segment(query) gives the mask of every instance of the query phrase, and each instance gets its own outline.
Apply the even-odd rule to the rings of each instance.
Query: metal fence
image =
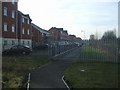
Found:
[[[109,39],[105,40],[99,39],[101,40],[88,40],[84,41],[84,45],[81,52],[80,56],[80,60],[85,61],[95,61],[102,62],[100,61],[105,62],[118,62],[118,53],[119,55],[118,51],[119,53],[118,43],[118,39]]]
[[[60,45],[59,42],[50,42],[48,45],[48,54],[49,58],[51,58],[61,54],[65,52],[78,46],[77,44],[65,44],[67,45],[63,44],[65,45]]]

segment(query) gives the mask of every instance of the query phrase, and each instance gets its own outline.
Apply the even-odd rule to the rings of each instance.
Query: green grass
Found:
[[[87,46],[89,47],[84,47],[81,52],[80,55],[79,60],[75,63],[71,64],[66,70],[64,74],[65,74],[65,78],[67,82],[70,87],[75,89],[78,88],[117,88],[118,84],[118,65],[117,63],[113,63],[110,61],[114,61],[113,55],[112,55],[108,52],[103,50],[92,47],[91,47]],[[82,72],[81,70],[86,70]],[[108,62],[109,61],[111,62]]]
[[[80,54],[80,60],[89,60],[102,61],[113,61],[114,62],[116,60],[114,56],[108,52],[107,51],[96,48],[92,47],[84,47],[81,53]]]
[[[75,89],[78,88],[117,88],[118,84],[118,69],[117,64],[109,63],[87,63],[83,62],[79,63],[81,62],[77,63],[79,62],[71,64],[69,68],[65,71],[65,78],[68,83],[69,86],[70,84],[70,87]],[[84,72],[80,71],[82,70],[86,70]]]
[[[49,62],[47,56],[11,56],[7,57],[9,56],[4,56],[2,59],[2,72],[3,84],[3,88],[22,88],[26,87],[26,81],[28,73],[36,69],[42,65],[43,65]]]

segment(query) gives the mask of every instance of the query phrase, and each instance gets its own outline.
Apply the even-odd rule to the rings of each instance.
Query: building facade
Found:
[[[32,41],[33,47],[35,47],[41,45],[48,44],[50,37],[50,33],[46,30],[43,29],[36,25],[32,23],[31,25],[32,27]]]
[[[68,37],[68,33],[67,30],[63,30],[63,28],[59,28],[53,27],[48,30],[51,34],[52,36],[52,41],[57,42],[59,42],[60,45],[64,45],[68,43],[69,39]]]
[[[61,32],[63,29],[64,28],[59,28],[53,27],[49,29],[48,32],[51,33],[52,37],[52,41],[60,41],[61,37],[60,36]]]
[[[16,2],[2,2],[2,38],[1,36],[2,40],[2,46],[3,50],[7,49],[13,46],[13,45],[17,45],[18,43],[18,39],[17,24],[17,15],[18,3]]]
[[[42,42],[42,34],[39,30],[39,29],[36,25],[32,23],[31,25],[32,27],[32,43],[33,47],[39,46]]]
[[[32,21],[29,15],[27,13],[26,15],[19,11],[18,12],[18,44],[21,45],[26,45],[32,47],[32,32],[31,21]]]
[[[90,40],[95,40],[95,35],[91,34],[93,35],[90,35]]]

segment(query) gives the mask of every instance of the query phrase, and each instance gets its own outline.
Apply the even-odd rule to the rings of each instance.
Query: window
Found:
[[[22,18],[22,22],[24,23],[24,18]]]
[[[15,41],[13,39],[12,41],[12,45],[15,45]]]
[[[16,11],[12,10],[12,18],[15,18],[15,12]]]
[[[12,27],[12,32],[15,32],[15,28],[13,24]]]
[[[28,29],[27,33],[29,36],[30,32],[29,29]]]
[[[4,45],[7,45],[7,40],[4,40]]]
[[[22,32],[22,34],[25,34],[24,29],[23,27]]]
[[[7,16],[7,9],[8,8],[4,7],[4,16]]]
[[[15,2],[16,1],[12,0],[12,4],[15,4]]]
[[[23,46],[25,42],[23,40]]]
[[[8,31],[8,28],[7,23],[4,23],[4,31]]]
[[[44,33],[42,33],[42,38],[44,35]]]
[[[29,18],[27,21],[29,25]]]
[[[28,42],[28,46],[30,44],[29,40]]]

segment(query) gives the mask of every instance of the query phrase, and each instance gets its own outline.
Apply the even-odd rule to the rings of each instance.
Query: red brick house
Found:
[[[48,44],[48,40],[50,37],[50,33],[48,31],[43,29],[36,25],[32,23],[31,25],[32,27],[32,41],[33,47],[40,46],[38,45]]]
[[[18,43],[21,45],[27,45],[31,47],[32,47],[32,32],[31,21],[32,21],[29,15],[30,14],[26,14],[26,15],[19,11],[18,12]]]
[[[0,37],[2,40],[2,44],[3,50],[6,49],[7,49],[13,46],[14,45],[18,44],[18,40],[17,27],[17,11],[18,5],[17,4],[19,3],[15,2],[0,2],[0,6],[2,10],[0,10],[2,13],[2,20],[1,18],[2,22],[2,28],[0,27],[2,31],[2,37]]]
[[[63,30],[63,28],[59,28],[53,27],[50,29],[49,28],[49,32],[50,32],[52,36],[52,40],[56,42],[60,42],[58,43],[62,45],[67,43],[69,39],[68,38],[68,34],[67,30]]]
[[[39,30],[39,29],[36,25],[32,23],[31,25],[32,27],[32,43],[33,47],[39,46],[42,42],[42,34]]]
[[[76,42],[76,36],[74,35],[69,35],[69,42],[74,43]]]
[[[52,41],[60,41],[60,40],[61,36],[60,38],[61,32],[63,29],[64,28],[59,28],[53,27],[49,29],[48,32],[50,32],[52,36]]]

